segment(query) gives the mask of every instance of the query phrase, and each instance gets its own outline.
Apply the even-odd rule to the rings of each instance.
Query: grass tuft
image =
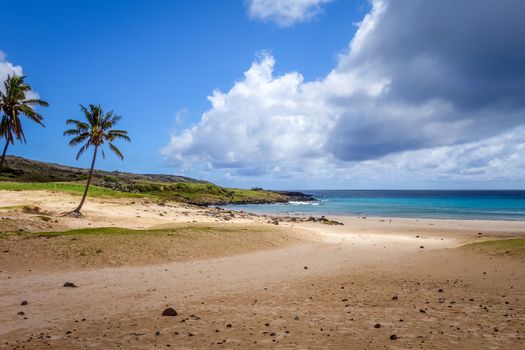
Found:
[[[492,254],[501,255],[499,254],[508,255],[517,255],[525,257],[525,238],[511,238],[513,239],[508,239],[490,240],[472,243],[465,245],[464,248],[480,251]]]
[[[82,195],[86,185],[70,183],[34,183],[12,182],[0,182],[0,190],[23,191],[43,191],[64,192],[76,195]],[[145,197],[143,195],[118,191],[96,186],[90,186],[89,193],[88,191],[89,196],[96,197],[124,198]]]

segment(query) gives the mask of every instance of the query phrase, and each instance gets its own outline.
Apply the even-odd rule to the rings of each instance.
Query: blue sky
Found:
[[[78,163],[62,134],[65,119],[80,116],[78,104],[98,103],[124,117],[120,126],[128,130],[134,142],[121,145],[127,160],[123,162],[112,156],[98,163],[98,168],[123,171],[184,174],[232,186],[282,188],[498,188],[523,187],[524,164],[519,156],[525,146],[523,81],[522,27],[516,14],[524,9],[519,1],[505,0],[495,8],[490,0],[412,4],[408,1],[364,0],[133,1],[1,1],[3,33],[0,48],[5,55],[0,64],[20,66],[36,93],[51,104],[44,112],[46,129],[25,123],[28,144],[12,147],[9,153],[40,160],[83,166],[90,164],[87,155]],[[492,27],[483,30],[489,18]]]
[[[301,70],[310,80],[326,74],[336,62],[336,56],[347,44],[355,27],[352,23],[361,19],[364,14],[357,1],[341,1],[325,7],[325,15],[311,22],[283,30],[273,25],[251,20],[247,14],[246,4],[242,1],[90,1],[56,1],[2,2],[4,28],[10,28],[7,35],[2,35],[0,48],[7,56],[8,61],[22,66],[30,84],[51,105],[43,112],[46,118],[46,131],[26,123],[30,140],[29,145],[13,148],[11,153],[43,160],[74,164],[74,151],[65,147],[66,139],[60,136],[66,117],[79,116],[78,104],[98,103],[124,116],[121,126],[129,130],[134,142],[123,147],[128,160],[124,163],[110,157],[98,165],[103,168],[145,172],[174,171],[165,167],[159,149],[167,143],[171,129],[193,124],[210,105],[206,98],[216,88],[227,89],[242,76],[260,50],[269,50],[280,59],[277,71]],[[179,110],[186,110],[184,122],[175,126],[175,116]],[[86,156],[81,162],[84,166],[90,163]]]

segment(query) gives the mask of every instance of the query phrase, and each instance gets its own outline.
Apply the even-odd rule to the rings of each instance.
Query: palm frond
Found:
[[[110,150],[114,152],[122,161],[124,158],[124,157],[120,150],[112,143],[110,142],[108,143]]]
[[[84,122],[77,120],[73,119],[70,119],[66,120],[66,125],[73,125],[78,129],[84,130],[88,130],[89,129],[89,125]]]
[[[127,132],[123,130],[110,130],[108,133],[108,139],[112,141],[116,139],[120,139],[130,142],[131,140],[129,136],[127,136]]]
[[[66,136],[74,136],[79,135],[82,131],[78,129],[69,129],[65,131],[64,131],[63,135]]]
[[[48,106],[47,102],[40,99],[26,99],[26,95],[32,90],[30,85],[25,82],[25,76],[9,75],[4,82],[4,91],[0,93],[0,107],[7,119],[3,121],[2,132],[3,135],[10,135],[12,143],[14,137],[25,144],[26,140],[19,115],[24,115],[33,121],[43,126],[43,116],[35,111],[31,106]]]
[[[80,160],[79,159],[82,155],[82,154],[86,152],[89,147],[89,143],[84,144],[81,148],[80,147],[78,154],[77,152],[76,160]]]
[[[75,146],[84,142],[77,155],[77,160],[92,145],[96,150],[107,142],[109,149],[121,159],[125,159],[122,153],[112,142],[118,139],[127,141],[131,141],[125,130],[114,130],[111,128],[121,120],[121,116],[116,115],[113,111],[105,113],[100,105],[89,104],[88,106],[80,105],[81,112],[83,113],[86,121],[82,121],[74,119],[68,119],[65,124],[73,126],[64,132],[64,135],[73,137],[68,144]],[[106,155],[104,149],[101,149],[103,159]]]
[[[91,143],[89,141],[89,134],[85,133],[83,133],[73,138],[69,141],[69,145],[71,146],[75,146],[82,142],[86,141],[87,139],[87,143]]]
[[[38,99],[27,99],[29,100],[24,100],[22,103],[29,105],[36,105],[45,107],[49,106],[49,103],[45,101]]]
[[[21,105],[23,106],[20,106],[20,111],[24,114],[30,119],[39,124],[42,126],[44,126],[43,122],[42,124],[43,117],[35,111],[30,107],[25,105]]]

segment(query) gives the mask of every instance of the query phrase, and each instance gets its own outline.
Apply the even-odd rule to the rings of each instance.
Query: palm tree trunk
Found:
[[[9,141],[7,138],[6,143],[1,157],[0,164],[0,172],[2,171],[5,158],[9,143]]]
[[[79,205],[73,212],[80,213],[80,211],[84,203],[87,196],[92,177],[94,171],[94,167],[97,155],[98,146],[96,146],[94,150],[94,152],[90,170],[85,190],[83,196]]]

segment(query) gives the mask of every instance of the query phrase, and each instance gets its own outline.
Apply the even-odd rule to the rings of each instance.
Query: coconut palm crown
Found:
[[[120,159],[124,159],[122,152],[113,144],[117,140],[124,140],[129,142],[130,140],[125,130],[112,129],[122,119],[112,111],[105,113],[100,105],[96,105],[90,104],[87,108],[81,104],[80,107],[84,115],[84,120],[67,119],[66,124],[73,127],[65,131],[64,135],[72,137],[68,145],[75,146],[81,145],[76,157],[77,161],[91,146],[93,149],[93,156],[90,170],[84,194],[78,207],[72,213],[79,213],[85,201],[91,181],[99,148],[106,144],[108,145],[110,151],[117,155]],[[103,149],[101,149],[102,156],[105,158],[105,154]]]
[[[26,138],[23,129],[20,115],[24,115],[31,120],[43,126],[43,116],[38,113],[34,110],[34,106],[48,106],[47,102],[40,99],[32,98],[28,98],[29,93],[32,91],[31,86],[25,82],[26,76],[9,75],[4,82],[4,89],[0,93],[0,110],[3,114],[0,124],[0,137],[5,138],[5,143],[0,162],[0,170],[2,169],[9,144],[14,144],[15,139],[26,144]]]

